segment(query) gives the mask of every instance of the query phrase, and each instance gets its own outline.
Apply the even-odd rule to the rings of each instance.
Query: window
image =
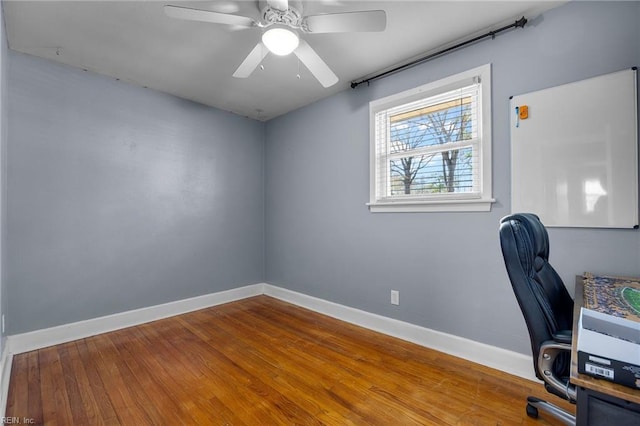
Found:
[[[488,211],[493,201],[491,197],[491,98],[490,64],[370,103],[371,173],[371,197],[369,205],[372,212],[408,211]]]

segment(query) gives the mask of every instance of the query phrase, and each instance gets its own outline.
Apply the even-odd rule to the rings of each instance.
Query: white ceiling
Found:
[[[565,2],[535,1],[396,1],[310,0],[304,2],[304,15],[376,9],[384,9],[387,15],[387,29],[380,33],[307,34],[303,36],[340,79],[337,85],[324,89],[293,54],[283,58],[268,54],[263,62],[264,70],[257,69],[248,79],[236,79],[231,75],[259,40],[262,31],[258,28],[236,29],[223,25],[168,18],[163,11],[164,4],[175,4],[221,12],[258,17],[257,1],[183,1],[179,0],[113,1],[4,1],[3,3],[9,48],[49,59],[154,89],[259,120],[267,120],[313,102],[350,87],[350,82],[473,34],[513,22],[524,14],[529,20],[542,11],[555,7]]]

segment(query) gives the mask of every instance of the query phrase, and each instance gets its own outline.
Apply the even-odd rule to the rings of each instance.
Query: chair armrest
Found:
[[[566,352],[571,352],[571,344],[551,340],[543,343],[540,348],[538,360],[538,369],[546,383],[557,391],[559,395],[564,395],[566,399],[572,402],[576,402],[576,388],[567,381],[562,380],[554,374],[554,368],[553,368],[556,357],[561,353]]]
[[[560,343],[565,343],[570,345],[572,342],[572,330],[561,330],[554,334],[552,336],[555,342]]]

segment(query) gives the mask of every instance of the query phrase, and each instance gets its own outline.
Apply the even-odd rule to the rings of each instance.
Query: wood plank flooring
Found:
[[[571,409],[569,404],[545,392],[542,385],[333,319],[265,296],[251,298],[15,356],[13,363],[6,416],[31,419],[33,424],[76,425],[296,425],[557,425],[549,418],[530,419],[525,415],[526,395],[534,395]]]

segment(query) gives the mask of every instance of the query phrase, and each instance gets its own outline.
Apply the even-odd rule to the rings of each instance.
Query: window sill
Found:
[[[402,213],[425,212],[483,212],[490,211],[492,203],[497,201],[494,199],[474,199],[470,200],[453,200],[431,201],[406,201],[384,202],[366,203],[372,213],[388,213],[397,212]]]

